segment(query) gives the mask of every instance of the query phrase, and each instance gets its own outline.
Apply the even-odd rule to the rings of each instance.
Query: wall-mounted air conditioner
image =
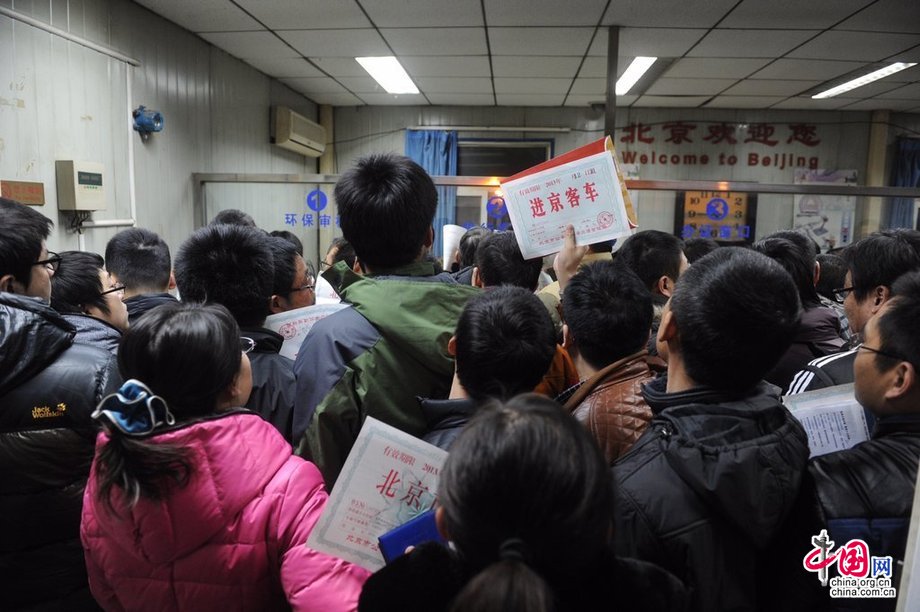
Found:
[[[283,106],[276,106],[271,108],[271,142],[283,148],[299,153],[308,157],[319,157],[325,151],[326,133],[324,127]]]

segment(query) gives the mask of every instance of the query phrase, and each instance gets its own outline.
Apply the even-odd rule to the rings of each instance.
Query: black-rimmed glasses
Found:
[[[43,260],[37,261],[31,265],[35,266],[38,265],[45,266],[49,268],[55,273],[58,269],[62,258],[59,254],[49,251],[48,252],[48,258]]]
[[[847,295],[854,290],[855,290],[855,286],[836,288],[832,290],[833,295],[838,303],[843,303]]]
[[[308,283],[298,287],[290,288],[289,293],[300,291],[315,290],[315,284]]]
[[[246,337],[240,337],[240,348],[243,353],[250,353],[256,346],[256,342],[252,338]]]
[[[899,355],[878,349],[867,346],[863,343],[859,343],[855,348],[856,351],[862,349],[899,361],[908,361],[907,359]]]
[[[112,293],[119,293],[123,294],[125,290],[125,285],[117,285],[109,289],[100,293],[101,297]]]

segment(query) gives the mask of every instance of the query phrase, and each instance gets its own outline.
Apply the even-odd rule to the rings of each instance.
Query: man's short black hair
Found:
[[[32,208],[10,199],[0,197],[0,276],[10,274],[23,286],[28,287],[31,281],[32,265],[39,260],[42,249],[42,242],[48,238],[53,224],[51,220]]]
[[[326,254],[334,248],[336,249],[333,259],[333,263],[344,261],[349,269],[353,269],[356,258],[355,251],[352,245],[344,237],[338,237],[333,239],[333,240]]]
[[[276,230],[269,233],[273,237],[281,238],[291,243],[295,248],[299,255],[303,256],[303,245],[301,240],[293,233],[285,230]]]
[[[239,325],[248,327],[261,325],[268,314],[274,279],[273,255],[268,235],[257,229],[239,225],[218,224],[202,228],[193,233],[180,247],[175,264],[176,281],[184,301],[216,303],[223,305],[233,314]]]
[[[599,370],[644,348],[647,344],[653,317],[653,308],[651,295],[642,282],[632,271],[611,261],[601,261],[581,268],[564,290],[563,301],[563,317],[580,355],[594,368]]]
[[[257,226],[253,218],[248,214],[242,211],[235,209],[220,210],[210,222],[209,225],[217,225],[222,224],[235,225],[256,228]]]
[[[274,276],[272,294],[286,296],[291,292],[296,274],[296,258],[298,254],[294,245],[288,241],[281,238],[269,236],[268,241],[273,254]]]
[[[354,167],[345,172],[335,187],[334,193],[340,216],[343,235],[351,243],[359,260],[373,268],[391,268],[412,263],[418,259],[435,215],[438,197],[433,181],[424,169],[409,158],[390,154],[374,154],[359,159]]]
[[[153,231],[142,228],[131,228],[119,232],[109,240],[105,252],[106,269],[117,277],[118,281],[131,291],[154,292],[165,292],[169,285],[171,270],[171,260],[169,248],[163,239]]]
[[[816,260],[820,265],[820,274],[816,289],[819,294],[833,301],[837,301],[837,296],[833,293],[834,289],[840,288],[844,287],[847,268],[846,261],[840,256],[835,254],[825,253],[816,256]]]
[[[514,233],[510,231],[493,232],[482,240],[476,250],[475,264],[478,268],[479,277],[485,287],[492,287],[502,285],[512,285],[532,291],[536,291],[539,281],[539,277],[542,270],[542,258],[537,258],[525,260],[522,255]]]
[[[880,340],[879,350],[901,357],[912,364],[917,372],[920,372],[920,327],[917,323],[920,319],[920,270],[900,276],[893,284],[891,302],[879,316],[877,324]],[[883,371],[896,364],[898,360],[876,353],[874,356]]]
[[[486,236],[490,235],[493,231],[481,226],[477,226],[471,228],[464,233],[459,242],[460,261],[459,262],[461,268],[465,268],[474,265],[476,253],[478,246]]]
[[[486,290],[469,301],[459,317],[456,332],[456,352],[457,374],[460,382],[472,399],[480,401],[490,397],[506,399],[523,392],[532,391],[550,368],[556,350],[555,331],[547,310],[533,293],[518,287],[505,286]]]
[[[711,252],[719,248],[719,243],[710,238],[694,237],[685,240],[683,246],[684,253],[689,263],[691,264]]]
[[[50,306],[61,313],[85,313],[87,306],[94,306],[107,315],[111,313],[105,298],[102,294],[103,288],[99,275],[104,266],[104,259],[96,253],[76,251],[60,252],[61,261],[53,277]]]
[[[802,233],[786,230],[774,233],[756,242],[752,248],[776,261],[789,273],[796,285],[802,305],[807,308],[817,306],[820,302],[814,283],[814,277],[816,258],[814,242]]]
[[[873,233],[847,248],[843,253],[851,278],[854,297],[861,302],[877,286],[885,286],[890,288],[896,279],[903,274],[920,268],[920,232],[908,229],[892,229]]]
[[[756,384],[776,363],[791,344],[800,323],[801,307],[797,289],[789,274],[775,261],[750,249],[723,247],[699,260],[683,274],[670,301],[670,309],[676,321],[680,351],[688,376],[698,384],[734,391],[744,391]]]
[[[682,259],[683,247],[681,239],[671,234],[655,230],[645,230],[628,237],[617,253],[616,261],[621,265],[626,265],[636,274],[650,292],[654,292],[660,278],[665,275],[675,281],[679,278]]]

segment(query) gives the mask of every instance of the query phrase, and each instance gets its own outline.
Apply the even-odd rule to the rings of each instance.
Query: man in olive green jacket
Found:
[[[432,225],[438,196],[429,174],[408,158],[390,155],[375,155],[360,159],[341,179],[334,190],[344,236],[354,247],[357,259],[352,272],[341,262],[323,275],[350,306],[316,323],[303,342],[294,365],[297,382],[297,401],[294,414],[294,438],[299,439],[297,453],[313,461],[323,474],[330,491],[366,417],[371,416],[418,437],[425,433],[425,422],[415,397],[447,397],[455,368],[446,348],[464,304],[478,289],[458,284],[448,273],[439,272],[427,258],[434,236]]]

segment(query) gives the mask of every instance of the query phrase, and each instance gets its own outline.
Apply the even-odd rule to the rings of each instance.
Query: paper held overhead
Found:
[[[523,256],[528,259],[555,253],[562,248],[564,229],[568,224],[574,225],[577,245],[586,245],[628,236],[638,226],[637,217],[616,159],[612,140],[608,137],[574,150],[508,178],[501,184],[513,228]]]

